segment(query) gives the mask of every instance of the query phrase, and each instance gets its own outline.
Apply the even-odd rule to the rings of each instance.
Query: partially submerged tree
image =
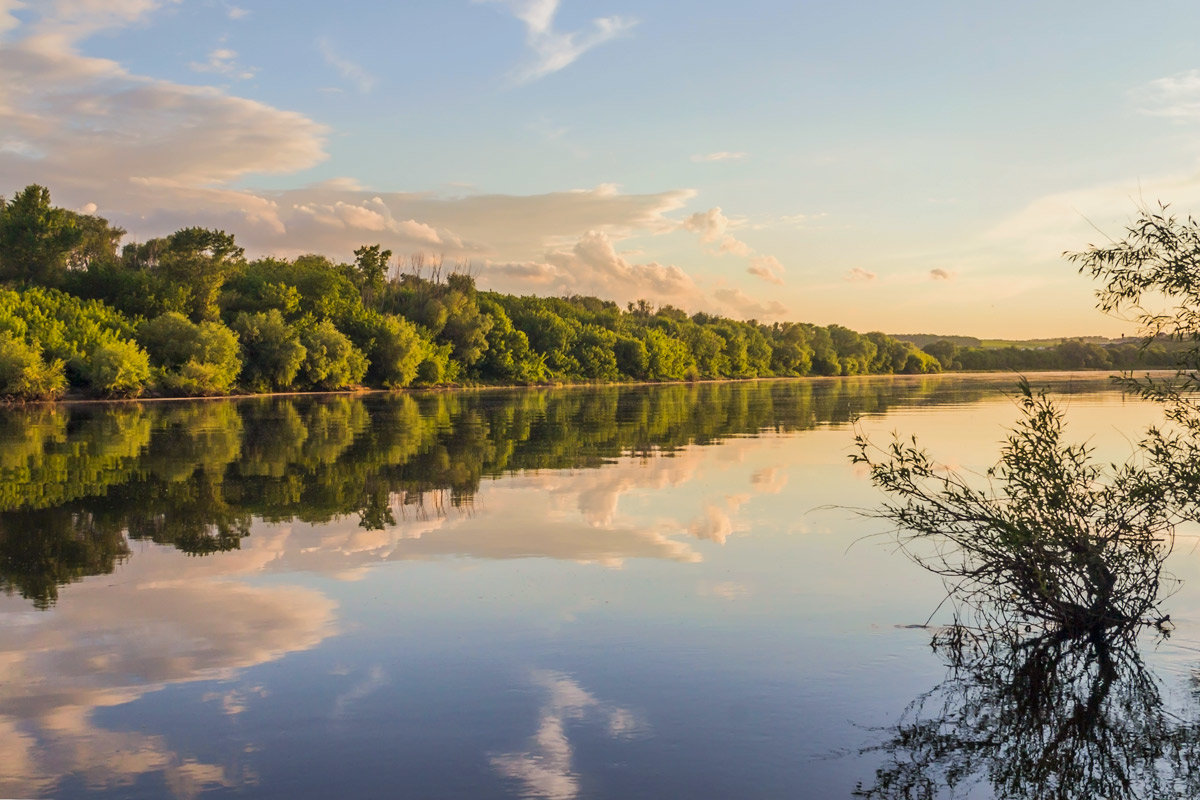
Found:
[[[895,498],[870,514],[896,522],[898,540],[905,554],[946,580],[952,599],[982,617],[986,627],[1001,628],[1037,623],[1068,635],[1094,634],[1116,627],[1127,627],[1156,618],[1164,561],[1171,549],[1177,516],[1171,493],[1164,488],[1171,475],[1154,460],[1106,470],[1093,463],[1089,447],[1063,442],[1063,414],[1045,394],[1035,394],[1023,379],[1019,401],[1023,416],[1002,449],[999,463],[988,471],[986,483],[971,480],[937,465],[915,440],[896,437],[887,451],[876,448],[860,433],[853,460],[868,465],[872,481]]]

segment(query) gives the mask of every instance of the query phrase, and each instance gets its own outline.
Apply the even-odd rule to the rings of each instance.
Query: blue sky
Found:
[[[1200,53],[1194,39],[1200,7],[1182,2],[1156,4],[1152,13],[1116,3],[934,3],[630,2],[623,0],[448,0],[391,3],[225,0],[0,0],[0,193],[34,182],[49,186],[56,203],[105,215],[142,239],[194,224],[225,228],[254,254],[320,252],[346,260],[357,245],[378,242],[400,254],[424,252],[471,265],[482,286],[520,292],[597,294],[623,302],[637,297],[735,316],[845,324],[860,330],[921,331],[1016,337],[1132,332],[1131,326],[1093,311],[1090,285],[1059,254],[1120,234],[1139,202],[1168,201],[1183,213],[1200,207]]]

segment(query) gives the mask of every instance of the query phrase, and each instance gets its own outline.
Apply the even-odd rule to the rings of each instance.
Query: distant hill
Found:
[[[986,348],[994,348],[1015,347],[1025,349],[1036,349],[1052,347],[1068,341],[1074,341],[1089,344],[1097,344],[1103,346],[1120,342],[1121,340],[1098,336],[1083,336],[1081,337],[1059,337],[1039,339],[1017,340],[991,339],[983,341],[982,346]]]
[[[983,341],[977,338],[964,336],[929,334],[886,334],[898,340],[909,342],[920,348],[937,341],[948,341],[960,347],[979,347],[983,345]]]
[[[948,341],[960,347],[980,347],[990,349],[1013,347],[1024,349],[1039,349],[1053,347],[1067,341],[1075,341],[1090,344],[1107,345],[1121,342],[1121,339],[1112,339],[1100,336],[1058,337],[1020,340],[998,339],[982,339],[964,336],[929,334],[887,334],[898,340],[910,342],[920,348],[937,341]]]

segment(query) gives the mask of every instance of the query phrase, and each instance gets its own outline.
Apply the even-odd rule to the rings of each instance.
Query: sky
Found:
[[[637,299],[764,321],[796,320],[895,333],[921,332],[1016,338],[1134,333],[1134,325],[1094,310],[1092,279],[1079,275],[1061,254],[1120,238],[1140,206],[1168,203],[1181,215],[1200,208],[1200,4],[1167,1],[1148,9],[1114,2],[808,2],[772,0],[420,0],[334,3],[294,0],[0,0],[0,194],[10,196],[31,182],[48,186],[55,204],[103,216],[141,240],[193,225],[226,229],[254,256],[320,253],[345,261],[364,243],[468,266],[482,287],[525,294],[594,294],[623,303]]]

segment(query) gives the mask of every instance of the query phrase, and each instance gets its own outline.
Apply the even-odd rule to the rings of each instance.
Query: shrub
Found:
[[[61,394],[67,383],[63,368],[63,361],[57,360],[47,363],[41,356],[40,349],[4,331],[0,331],[0,397],[20,399],[51,399]]]
[[[374,384],[390,388],[400,388],[410,385],[417,376],[418,366],[426,358],[428,341],[416,325],[401,317],[368,311],[348,315],[338,325],[368,358],[367,378]]]
[[[148,355],[136,343],[128,340],[113,339],[97,346],[92,352],[91,357],[83,366],[83,377],[94,392],[107,397],[135,397],[140,394],[151,373]]]
[[[255,391],[285,390],[291,387],[305,359],[306,349],[301,343],[297,331],[286,322],[278,309],[271,309],[264,312],[239,314],[234,320],[233,327],[240,339],[243,361],[242,382],[249,388]]]
[[[169,312],[139,326],[138,341],[145,346],[156,369],[156,381],[160,389],[173,394],[200,395],[226,394],[234,384],[242,368],[237,336],[229,328],[218,322],[193,323],[177,312]]]
[[[327,319],[302,325],[300,336],[300,341],[306,353],[301,369],[304,383],[312,388],[329,390],[342,389],[357,385],[361,382],[368,368],[367,358],[354,344]]]

